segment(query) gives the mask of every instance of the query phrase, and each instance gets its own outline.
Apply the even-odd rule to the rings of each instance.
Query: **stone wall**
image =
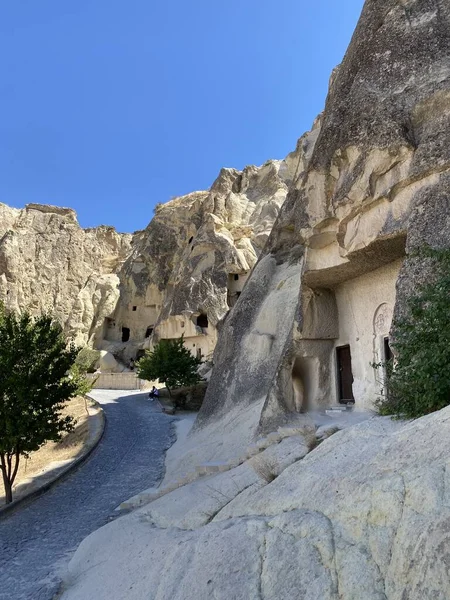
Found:
[[[123,373],[103,373],[88,375],[88,378],[94,381],[93,389],[131,390],[135,389],[137,390],[146,389],[148,386],[148,382],[137,377],[136,373],[132,372],[125,372]]]

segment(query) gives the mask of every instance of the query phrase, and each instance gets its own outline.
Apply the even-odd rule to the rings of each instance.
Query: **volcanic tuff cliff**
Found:
[[[147,228],[133,237],[132,251],[121,271],[121,299],[100,346],[128,358],[159,339],[184,336],[185,344],[194,352],[201,351],[204,356],[210,355],[216,343],[217,325],[240,295],[246,280],[268,238],[303,156],[303,150],[301,144],[284,161],[269,161],[259,168],[250,165],[241,172],[233,169],[223,169],[208,192],[195,192],[158,206],[154,217]],[[130,329],[130,340],[126,345],[122,341],[123,327]]]
[[[157,339],[183,336],[193,353],[200,351],[205,355],[211,354],[216,342],[216,325],[236,300],[269,235],[296,171],[302,151],[298,148],[283,161],[269,161],[261,167],[248,166],[242,171],[223,169],[209,191],[192,193],[157,206],[153,219],[147,228],[133,235],[117,233],[113,228],[104,226],[83,230],[77,222],[75,212],[70,209],[30,204],[20,211],[0,203],[0,300],[14,310],[28,309],[33,313],[49,311],[61,322],[67,334],[79,345],[89,344],[112,351],[116,356],[126,361]]]
[[[70,209],[43,205],[29,204],[22,211],[0,204],[0,299],[10,308],[16,310],[28,309],[33,313],[47,311],[54,315],[77,344],[85,344],[103,329],[104,318],[114,310],[119,297],[119,280],[117,273],[130,251],[131,236],[119,234],[111,227],[104,226],[83,230],[78,224],[75,212]]]
[[[318,137],[308,164],[292,185],[265,249],[231,315],[225,320],[215,355],[215,368],[197,428],[217,421],[247,406],[254,406],[253,435],[285,419],[291,411],[323,407],[338,401],[352,400],[362,408],[370,408],[381,386],[370,363],[384,360],[393,313],[401,311],[410,290],[428,276],[426,264],[408,256],[414,248],[426,244],[436,247],[450,247],[450,6],[442,0],[367,0],[351,43],[343,61],[333,75]]]
[[[429,262],[415,257],[413,251],[423,245],[450,248],[450,5],[448,0],[366,0],[361,18],[344,59],[332,80],[317,140],[304,139],[309,153],[292,185],[267,244],[237,302],[221,326],[212,378],[196,426],[183,447],[184,456],[171,471],[176,476],[204,461],[229,459],[243,453],[258,434],[293,419],[296,411],[327,407],[336,402],[355,402],[358,408],[370,408],[380,385],[371,363],[387,357],[392,316],[403,311],[410,292],[431,275]],[[450,553],[449,440],[450,407],[407,424],[377,417],[332,436],[316,448],[287,426],[287,439],[275,436],[273,446],[252,445],[248,455],[261,451],[258,468],[250,459],[222,473],[188,483],[92,534],[83,542],[71,563],[64,600],[79,600],[95,593],[98,598],[210,599],[219,598],[282,600],[446,600],[450,597],[449,560]]]

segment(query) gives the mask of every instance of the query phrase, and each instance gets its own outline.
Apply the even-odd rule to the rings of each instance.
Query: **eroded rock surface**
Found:
[[[185,343],[194,354],[211,355],[217,341],[217,325],[237,300],[252,269],[268,238],[303,156],[302,147],[298,148],[283,161],[269,161],[260,167],[249,166],[242,171],[223,169],[209,191],[192,193],[158,206],[153,219],[145,230],[136,234],[133,239],[133,249],[121,273],[121,297],[112,321],[108,322],[102,346],[116,353],[122,353],[128,358],[159,340],[184,336]],[[129,341],[123,345],[123,327],[129,329]]]
[[[320,409],[339,402],[355,401],[357,408],[368,410],[383,389],[383,374],[371,366],[389,357],[389,337],[393,315],[402,311],[409,293],[430,276],[429,265],[412,257],[412,251],[424,244],[439,247],[450,247],[450,6],[442,0],[367,0],[345,59],[332,76],[326,106],[318,124],[315,144],[306,137],[307,157],[294,180],[265,249],[232,313],[224,322],[215,354],[215,367],[197,428],[218,427],[218,418],[226,425],[226,412],[254,407],[255,432],[271,430],[295,411]]]
[[[13,310],[29,309],[33,314],[49,310],[61,322],[67,334],[79,345],[89,344],[112,353],[125,363],[159,340],[184,336],[186,344],[194,354],[211,355],[217,341],[217,325],[237,299],[266,242],[302,160],[302,149],[300,145],[285,160],[269,161],[260,167],[249,166],[243,170],[223,169],[209,191],[192,193],[157,206],[154,217],[146,229],[132,234],[118,234],[111,226],[83,230],[78,224],[74,210],[42,205],[27,205],[22,211],[0,204],[0,299]]]
[[[68,335],[78,344],[92,343],[103,329],[104,319],[112,314],[119,298],[119,271],[130,250],[131,236],[117,233],[114,228],[104,226],[83,230],[78,224],[75,212],[70,209],[43,205],[29,204],[21,211],[2,204],[0,208],[0,298],[9,309],[20,310],[27,309],[34,314],[47,311],[54,315],[63,326]]]
[[[292,460],[271,484],[256,474],[250,461],[232,471],[192,483],[100,529],[82,543],[70,565],[63,600],[79,600],[89,597],[135,600],[145,598],[161,600],[195,598],[199,600],[214,598],[256,599],[349,600],[446,600],[450,592],[447,558],[450,547],[450,491],[448,474],[450,447],[450,407],[406,425],[378,417],[334,434],[302,459],[307,450],[301,437],[287,438],[280,445],[289,441]],[[280,448],[278,456],[289,455]]]

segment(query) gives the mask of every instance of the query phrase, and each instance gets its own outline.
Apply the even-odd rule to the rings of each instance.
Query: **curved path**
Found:
[[[143,490],[156,484],[162,477],[164,466],[164,455],[174,439],[171,424],[173,419],[159,412],[144,393],[96,390],[91,394],[103,407],[106,417],[106,429],[99,445],[84,464],[46,493],[36,499],[21,505],[13,512],[0,517],[0,600],[51,600],[58,590],[60,579],[58,575],[67,564],[80,542],[90,533],[120,515],[113,510],[123,501]]]

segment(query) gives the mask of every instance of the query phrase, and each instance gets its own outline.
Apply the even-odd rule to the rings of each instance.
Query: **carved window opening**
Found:
[[[206,314],[200,314],[197,318],[197,326],[202,328],[208,328],[209,322]]]
[[[122,342],[126,342],[129,341],[130,337],[130,329],[127,327],[122,327]]]
[[[383,343],[384,359],[385,362],[390,362],[388,361],[392,360],[393,356],[392,350],[389,343],[389,337],[384,337]]]
[[[239,275],[237,274],[234,275],[234,280],[237,281],[239,280]]]
[[[146,338],[150,337],[152,335],[153,331],[154,328],[152,326],[148,326],[146,330],[145,337]]]
[[[136,311],[137,310],[137,306],[133,306],[132,309],[132,311]]]

